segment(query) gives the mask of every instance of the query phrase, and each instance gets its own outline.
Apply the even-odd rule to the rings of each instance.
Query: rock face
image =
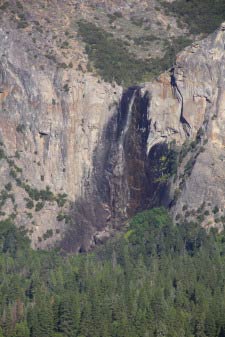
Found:
[[[94,157],[95,172],[92,185],[96,188],[94,195],[98,195],[98,204],[103,203],[106,213],[106,217],[104,221],[109,226],[119,226],[121,222],[140,210],[163,204],[170,208],[175,219],[179,219],[182,213],[187,220],[199,221],[203,225],[207,227],[213,226],[222,227],[224,220],[224,136],[224,74],[225,68],[224,55],[225,36],[224,23],[213,35],[200,42],[194,44],[178,55],[176,63],[169,72],[161,75],[155,82],[146,84],[141,87],[134,87],[124,92],[117,113],[113,115],[104,129]]]
[[[176,219],[185,211],[185,218],[196,219],[196,215],[204,226],[222,226],[225,205],[224,140],[225,103],[224,62],[225,31],[223,25],[211,36],[199,43],[194,44],[179,55],[173,68],[153,82],[129,88],[125,91],[115,84],[106,83],[86,71],[86,59],[81,45],[77,42],[69,49],[67,55],[63,52],[57,54],[57,59],[49,49],[51,44],[47,38],[35,47],[34,37],[28,27],[26,33],[11,28],[9,22],[4,18],[4,29],[0,29],[0,141],[0,219],[3,220],[10,216],[17,226],[25,228],[35,248],[47,248],[58,243],[67,250],[83,251],[109,236],[137,211],[163,204],[168,206]],[[46,55],[38,49],[45,45]],[[49,39],[54,40],[54,34],[49,32]]]
[[[120,100],[122,89],[102,82],[90,75],[72,69],[68,70],[58,69],[45,60],[44,69],[39,66],[40,60],[36,63],[28,57],[26,52],[13,35],[9,37],[4,31],[0,31],[1,50],[0,61],[0,111],[1,115],[0,136],[8,161],[13,158],[13,166],[21,168],[13,180],[9,175],[9,166],[3,159],[1,167],[1,184],[2,188],[10,180],[13,185],[12,192],[14,196],[18,215],[15,219],[19,226],[24,226],[29,229],[34,246],[46,246],[47,242],[40,239],[48,229],[63,230],[64,225],[56,219],[58,214],[70,211],[70,203],[85,195],[93,167],[92,156],[98,142],[99,136],[103,127],[115,112],[116,103]],[[16,178],[31,185],[39,190],[44,189],[48,186],[54,195],[67,193],[66,209],[57,206],[53,201],[47,203],[41,212],[33,212],[33,208],[26,208],[27,199],[26,191],[15,182]],[[3,211],[8,214],[12,211],[8,209]],[[60,232],[56,237],[60,238]],[[53,238],[47,241],[53,242]],[[27,216],[28,211],[31,215]]]
[[[186,210],[186,218],[192,218],[197,214],[201,223],[206,226],[222,226],[221,218],[224,214],[224,139],[225,85],[224,81],[225,63],[225,56],[224,52],[225,40],[224,24],[222,24],[218,31],[199,43],[194,44],[178,55],[175,67],[171,71],[170,76],[162,75],[157,82],[146,86],[152,97],[149,108],[149,117],[151,121],[151,126],[148,139],[148,151],[156,144],[175,140],[177,144],[182,147],[177,175],[171,182],[170,193],[172,212],[178,218]]]
[[[147,116],[148,95],[143,96],[139,88],[130,89],[124,93],[122,87],[104,82],[98,76],[87,71],[87,57],[84,51],[84,46],[77,36],[75,23],[81,17],[94,19],[97,14],[101,15],[106,26],[110,26],[108,14],[120,10],[127,23],[139,7],[135,2],[119,1],[52,1],[41,0],[36,2],[18,1],[1,1],[0,8],[1,23],[0,30],[0,170],[0,221],[10,216],[17,226],[26,229],[34,248],[47,248],[62,241],[61,245],[70,250],[82,250],[109,235],[113,228],[117,228],[123,220],[138,210],[149,205],[150,192],[155,189],[145,184],[148,164],[146,146],[149,123]],[[162,28],[165,32],[168,24],[163,15],[156,11],[157,1],[143,1],[137,18],[141,18],[147,9],[153,17],[151,29],[155,32],[161,31],[156,23],[160,14],[164,20]],[[175,36],[178,31],[175,20],[170,33]],[[99,14],[98,8],[102,8],[103,12]],[[135,158],[135,171],[132,158]]]

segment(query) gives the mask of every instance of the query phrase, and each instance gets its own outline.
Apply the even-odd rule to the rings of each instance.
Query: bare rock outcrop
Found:
[[[6,31],[0,30],[0,113],[1,117],[0,130],[0,136],[8,166],[5,159],[1,161],[1,171],[0,184],[2,188],[10,181],[12,185],[11,193],[15,199],[16,210],[15,221],[19,227],[23,226],[28,229],[34,246],[43,247],[51,244],[60,239],[65,228],[64,221],[57,220],[57,216],[71,209],[71,204],[77,199],[84,196],[93,168],[93,154],[103,127],[114,113],[122,92],[122,88],[105,83],[92,75],[75,69],[64,69],[56,67],[48,58],[34,59],[30,57],[23,41],[18,41],[18,36],[12,31],[8,35]],[[41,211],[33,211],[38,200],[34,200],[34,207],[26,207],[28,198],[25,183],[30,184],[32,188],[45,191],[46,187],[55,195],[61,195],[66,194],[66,202],[64,208],[58,207],[55,201],[49,199]],[[2,219],[14,212],[8,207],[3,206],[2,213]],[[47,230],[57,230],[52,237],[43,241],[43,236]],[[10,176],[10,166],[12,171]]]
[[[219,216],[223,216],[225,209],[224,161],[225,89],[224,77],[225,73],[225,38],[224,23],[216,32],[204,40],[189,47],[179,54],[175,65],[168,74],[163,74],[156,82],[146,85],[145,89],[152,93],[148,113],[151,124],[148,140],[148,152],[157,143],[176,141],[177,146],[181,146],[182,152],[176,177],[171,182],[171,193],[170,198],[175,200],[172,204],[172,211],[177,218],[186,211],[186,218],[198,216],[205,226],[222,226]],[[203,216],[198,215],[205,212]]]

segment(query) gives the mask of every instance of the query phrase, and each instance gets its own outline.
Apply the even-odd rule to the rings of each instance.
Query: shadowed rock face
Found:
[[[84,197],[74,203],[73,210],[73,217],[76,221],[75,225],[71,227],[64,239],[61,246],[68,250],[79,249],[84,252],[97,242],[102,240],[109,236],[114,230],[120,228],[126,220],[135,214],[139,211],[165,203],[169,204],[168,193],[168,179],[162,180],[162,174],[170,173],[171,169],[170,164],[167,163],[165,168],[161,170],[160,161],[162,157],[167,158],[169,151],[168,146],[165,142],[154,145],[148,153],[147,148],[147,142],[150,128],[149,111],[149,105],[151,98],[148,91],[144,91],[139,87],[132,87],[123,93],[120,103],[117,110],[103,129],[103,131],[95,150],[93,154],[93,171],[89,186],[87,186]]]
[[[147,161],[146,142],[149,129],[149,122],[147,118],[147,112],[149,100],[147,93],[142,98],[140,88],[134,87],[129,89],[123,94],[118,111],[109,122],[96,149],[94,165],[95,165],[97,174],[94,175],[94,181],[96,181],[97,191],[101,197],[103,203],[108,204],[110,211],[110,219],[115,221],[115,226],[118,221],[126,218],[138,209],[141,209],[140,204],[145,193],[146,171]]]

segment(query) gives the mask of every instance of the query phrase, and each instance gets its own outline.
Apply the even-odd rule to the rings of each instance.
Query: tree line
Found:
[[[214,230],[207,232],[197,224],[185,222],[181,224],[174,224],[165,209],[158,208],[140,213],[132,219],[127,229],[91,253],[67,256],[59,250],[49,252],[32,250],[25,235],[14,226],[11,219],[0,222],[0,337],[6,337],[163,337],[225,337],[225,235]]]

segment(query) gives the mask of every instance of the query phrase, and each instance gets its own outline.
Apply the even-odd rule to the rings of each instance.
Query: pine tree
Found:
[[[80,310],[78,300],[76,295],[71,293],[69,296],[64,296],[59,305],[59,309],[58,328],[60,332],[61,332],[66,336],[71,337],[75,337],[79,328],[80,314]]]
[[[21,323],[17,323],[14,330],[13,335],[12,337],[28,337],[30,336],[30,332],[26,322],[19,322]]]

